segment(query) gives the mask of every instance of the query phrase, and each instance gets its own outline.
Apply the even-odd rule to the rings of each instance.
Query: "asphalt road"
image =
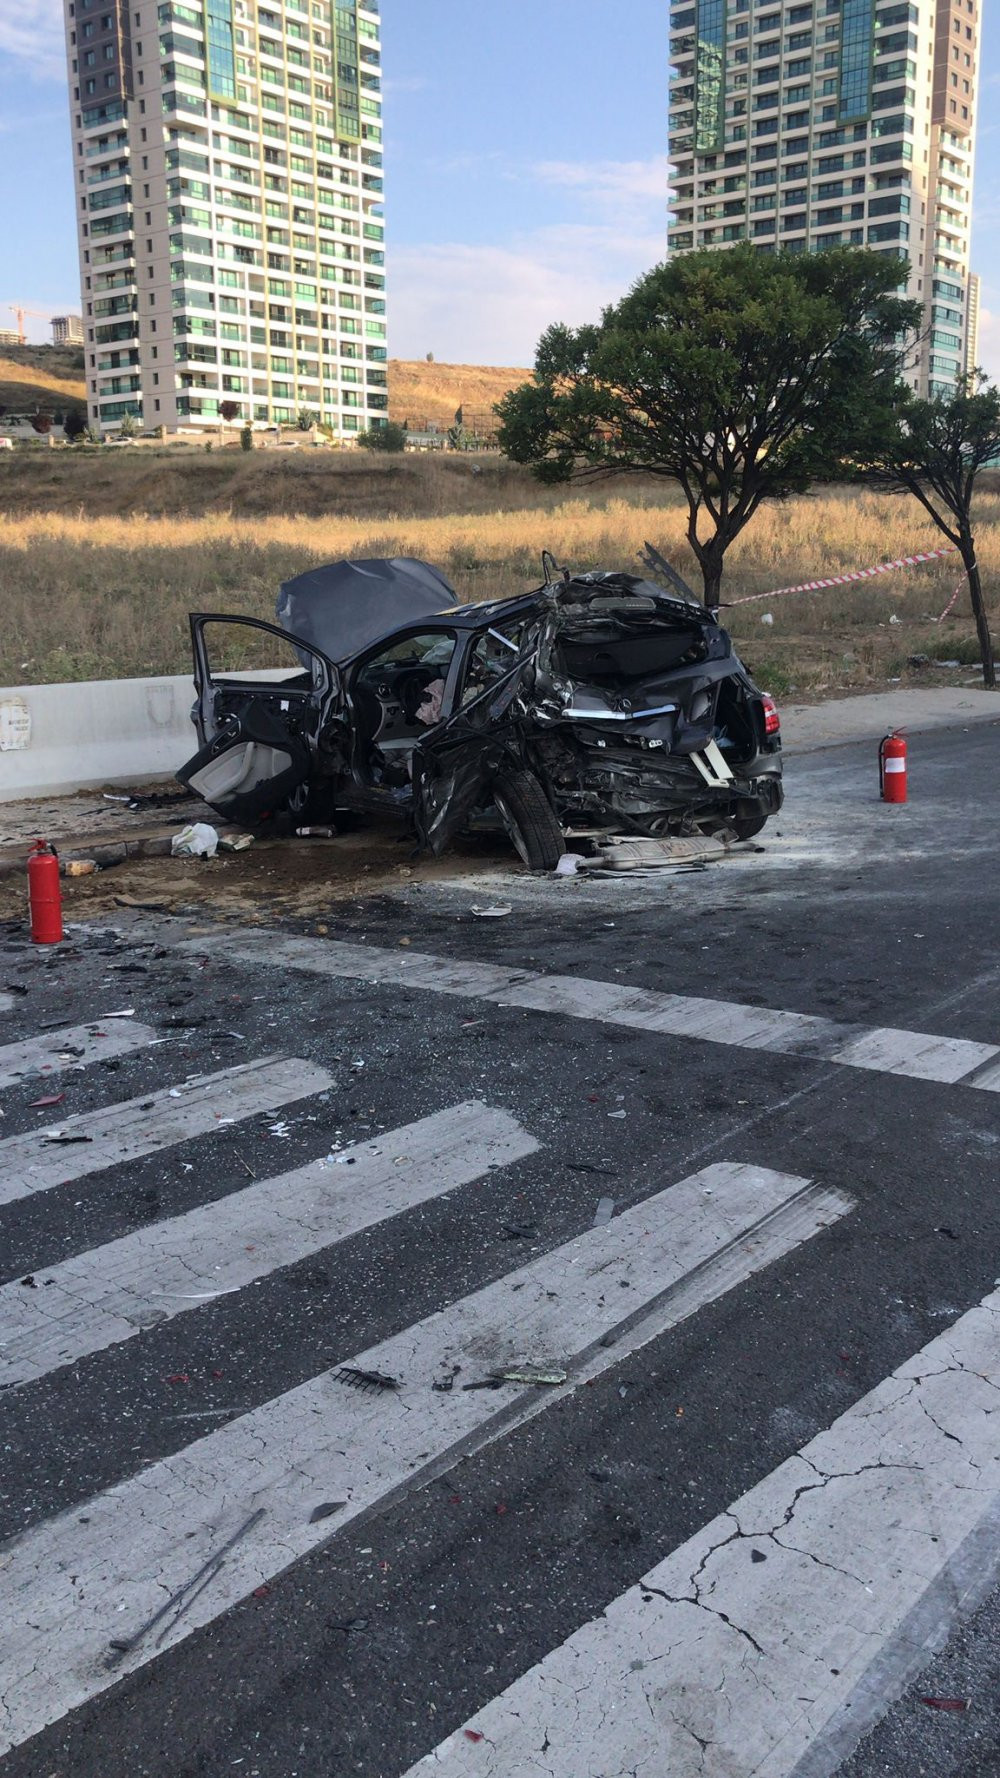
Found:
[[[906,809],[878,805],[872,749],[842,748],[795,763],[787,808],[755,850],[700,873],[606,884],[479,877],[331,907],[323,925],[268,932],[132,913],[40,954],[11,926],[2,938],[0,1047],[44,1038],[52,1068],[0,1086],[0,1359],[26,1364],[0,1395],[0,1582],[7,1649],[0,1667],[0,1778],[400,1777],[437,1750],[424,1771],[709,1777],[982,1778],[1000,1769],[997,1467],[982,1390],[1000,1386],[976,1310],[1000,1275],[996,820],[997,727],[915,739]],[[594,1621],[611,1624],[590,1683],[622,1654],[617,1716],[588,1723],[584,1689],[567,1706],[564,1660],[589,1660]],[[801,1481],[780,1506],[789,1459],[839,1490],[809,1549],[777,1531],[797,1525]],[[671,1258],[730,1188],[721,1163],[737,1165],[729,1247],[705,1222],[705,1250]],[[970,1352],[955,1399],[921,1398],[925,1374],[949,1382],[941,1337]],[[359,1389],[331,1374],[374,1352],[400,1387]],[[777,1516],[729,1515],[727,1537],[698,1542],[744,1495],[774,1488]],[[300,1072],[250,1083],[232,1073],[263,1057],[295,1058]],[[803,1665],[820,1663],[828,1690],[803,1730]],[[499,1370],[535,1366],[555,1380],[467,1390]],[[691,1178],[677,1226],[650,1258],[672,1190]],[[710,1589],[653,1582],[685,1564],[689,1545]],[[921,1438],[902,1423],[912,1387],[887,1382],[912,1359]],[[812,1182],[804,1223],[767,1218]],[[598,1298],[570,1303],[582,1275],[607,1279]],[[257,1232],[287,1202],[295,1232]],[[666,1683],[635,1703],[633,1690],[658,1670]],[[509,915],[477,918],[471,903],[509,905]],[[805,1564],[784,1584],[787,1544]],[[813,1020],[754,1020],[747,1008]],[[90,1140],[43,1142],[43,1128]]]

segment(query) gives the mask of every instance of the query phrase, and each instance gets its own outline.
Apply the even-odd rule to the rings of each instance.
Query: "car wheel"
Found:
[[[751,839],[761,832],[768,819],[768,815],[760,815],[758,816],[732,820],[730,824],[739,842]]]
[[[520,772],[500,779],[495,786],[494,801],[508,836],[522,860],[532,870],[553,870],[565,849],[561,827],[539,781],[531,772]]]

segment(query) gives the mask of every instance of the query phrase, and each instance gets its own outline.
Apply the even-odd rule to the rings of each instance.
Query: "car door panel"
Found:
[[[252,648],[289,650],[293,644],[287,633],[259,620],[198,613],[191,618],[196,702],[192,713],[201,744],[197,752],[175,775],[229,820],[248,823],[282,806],[312,775],[319,735],[336,715],[340,689],[338,670],[321,653],[295,640],[296,663],[276,672],[253,667],[213,672],[205,627],[226,626],[237,658],[254,658]]]

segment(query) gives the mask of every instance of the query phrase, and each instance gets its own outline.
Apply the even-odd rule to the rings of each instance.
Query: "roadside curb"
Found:
[[[170,856],[172,835],[112,841],[104,840],[93,846],[76,843],[71,847],[57,849],[61,866],[74,862],[92,861],[101,869],[115,866],[133,858]],[[0,854],[0,877],[26,872],[30,843],[25,842],[23,847],[11,847]]]

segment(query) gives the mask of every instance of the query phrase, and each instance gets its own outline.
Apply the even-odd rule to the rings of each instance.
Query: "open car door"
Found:
[[[336,667],[322,653],[275,626],[256,619],[212,614],[194,614],[190,617],[196,698],[192,714],[200,744],[198,752],[177,772],[176,778],[226,818],[240,824],[250,824],[285,805],[287,799],[312,776],[319,736],[335,712],[341,682]]]
[[[533,644],[522,652],[511,650],[511,666],[490,685],[467,700],[445,720],[434,726],[412,751],[414,821],[420,845],[437,855],[461,827],[505,767],[517,769],[522,765],[522,741],[512,710],[523,678],[536,653]]]

